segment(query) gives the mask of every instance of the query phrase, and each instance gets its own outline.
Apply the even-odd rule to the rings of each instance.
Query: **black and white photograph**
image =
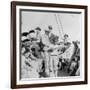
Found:
[[[41,11],[35,10],[37,11],[31,10],[21,10],[21,27],[21,41],[20,39],[21,47],[20,51],[21,53],[21,71],[20,76],[21,74],[21,79],[26,78],[42,78],[59,77],[76,76],[80,76],[80,40],[81,22],[81,13],[79,12],[63,12],[57,11],[59,12],[49,11]]]
[[[12,88],[31,87],[35,87],[54,86],[71,85],[82,84],[86,84],[87,82],[87,6],[75,5],[54,4],[42,3],[19,2],[12,2],[11,6],[12,8],[11,21],[12,19],[12,33],[11,31],[12,39],[12,65],[11,72],[12,70],[11,77],[11,82]]]

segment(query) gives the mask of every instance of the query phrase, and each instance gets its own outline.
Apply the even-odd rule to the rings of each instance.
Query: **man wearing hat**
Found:
[[[47,27],[49,28],[44,30],[44,34],[42,35],[43,41],[44,44],[48,46],[51,44],[49,38],[51,36],[52,28],[53,27],[49,26]]]
[[[50,55],[48,51],[48,50],[50,47],[54,47],[53,46],[50,42],[49,38],[51,34],[52,29],[51,25],[50,27],[49,25],[47,30],[44,30],[44,34],[42,36],[42,42],[45,46],[44,49],[45,53],[44,51],[45,59],[44,58],[45,66],[45,74],[46,72],[47,76],[50,76],[50,69],[49,71],[50,61],[49,63],[50,59]]]
[[[28,37],[31,41],[32,38],[36,38],[35,29],[34,31],[33,29],[29,31]]]
[[[68,34],[65,34],[64,37],[63,42],[64,40],[64,45],[67,45],[71,43],[70,39],[69,38]]]

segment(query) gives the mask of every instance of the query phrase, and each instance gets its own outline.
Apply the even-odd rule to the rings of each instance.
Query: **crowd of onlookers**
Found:
[[[66,33],[63,37],[62,41],[59,41],[59,36],[58,36],[53,33],[52,34],[53,29],[52,26],[48,26],[48,29],[46,30],[42,30],[40,27],[37,27],[33,29],[28,32],[23,32],[21,35],[21,58],[22,56],[21,63],[22,61],[21,68],[21,77],[24,78],[28,78],[28,77],[32,78],[49,77],[58,77],[60,76],[59,71],[60,71],[64,72],[68,74],[68,76],[79,76],[80,74],[80,50],[79,46],[80,42],[79,41],[75,41],[69,42],[68,39],[69,36]],[[71,55],[69,59],[68,56],[64,57],[63,55],[65,52],[67,56],[66,50],[67,51],[72,44],[73,46],[73,52],[72,50]],[[42,32],[43,31],[43,34]]]

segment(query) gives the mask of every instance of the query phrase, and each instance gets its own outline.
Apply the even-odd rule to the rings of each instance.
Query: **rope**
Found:
[[[62,39],[62,37],[61,30],[60,30],[58,21],[57,16],[58,15],[54,14],[55,18],[59,31],[59,32],[61,36]]]
[[[64,32],[62,23],[60,17],[59,19],[60,15],[58,13],[58,18],[60,22],[58,23],[60,23],[63,35],[64,37]]]

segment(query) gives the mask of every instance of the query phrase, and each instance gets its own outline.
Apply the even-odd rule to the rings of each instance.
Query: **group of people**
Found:
[[[59,36],[58,36],[53,33],[52,34],[53,29],[51,25],[49,25],[48,28],[49,29],[43,30],[39,27],[33,28],[35,29],[28,31],[30,32],[23,32],[21,35],[21,66],[21,78],[33,78],[50,77],[59,77],[59,71],[62,71],[68,73],[68,75],[74,76],[76,75],[80,75],[79,65],[80,59],[80,48],[78,46],[78,42],[69,42],[68,39],[68,35],[66,34],[64,35],[63,40],[61,43],[59,40]],[[68,50],[72,45],[74,46],[73,51],[69,56],[69,58],[67,58],[68,56],[67,57]]]

